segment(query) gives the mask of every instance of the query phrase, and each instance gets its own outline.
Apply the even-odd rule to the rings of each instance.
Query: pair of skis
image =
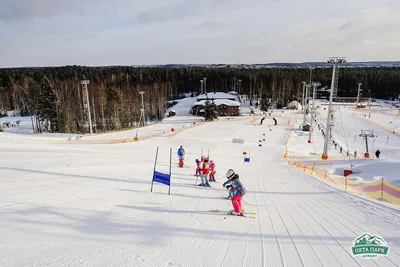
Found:
[[[244,217],[246,217],[254,219],[256,218],[256,213],[254,212],[250,212],[244,211],[243,210],[241,214],[235,214],[230,211],[226,212],[227,211],[223,211],[214,209],[210,211],[213,212],[220,213],[233,216]]]

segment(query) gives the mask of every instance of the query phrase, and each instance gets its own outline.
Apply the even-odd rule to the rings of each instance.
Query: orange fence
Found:
[[[387,131],[396,135],[400,136],[400,131],[397,130],[397,131],[393,128],[397,128],[395,127],[390,128],[383,125],[375,121],[368,118],[363,117],[358,115],[354,115],[358,118],[368,122],[372,124],[376,125],[376,126],[386,130]]]
[[[318,165],[316,165],[315,161],[313,165],[307,165],[297,161],[288,160],[290,166],[294,167],[321,180],[326,182],[335,187],[343,190],[357,194],[374,199],[386,202],[395,204],[400,205],[400,187],[391,184],[383,179],[373,182],[361,182],[353,181],[347,177],[339,177],[330,175],[326,170],[324,171],[318,169]]]
[[[293,156],[293,159],[289,159],[288,152],[288,142],[292,133],[294,127],[293,127],[287,137],[285,149],[284,159],[288,161],[289,165],[298,169],[320,180],[324,181],[337,188],[343,190],[364,196],[370,198],[398,205],[400,205],[400,186],[396,186],[391,184],[383,179],[373,182],[361,182],[353,181],[347,177],[343,177],[333,176],[329,174],[327,170],[322,170],[318,169],[318,166],[323,165],[328,165],[332,166],[332,162],[318,162],[318,165],[317,165],[315,161],[312,165],[307,165],[300,161],[296,161]],[[304,160],[308,160],[305,157]]]

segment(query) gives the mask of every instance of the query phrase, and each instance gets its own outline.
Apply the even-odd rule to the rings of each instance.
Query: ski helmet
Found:
[[[226,174],[226,178],[231,179],[235,174],[234,170],[233,169],[229,169]]]

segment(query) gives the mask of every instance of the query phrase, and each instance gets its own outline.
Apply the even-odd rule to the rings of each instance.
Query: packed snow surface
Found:
[[[17,133],[0,133],[0,266],[239,266],[398,266],[400,262],[400,213],[398,207],[373,201],[341,191],[292,168],[283,159],[287,136],[292,126],[280,124],[276,126],[253,124],[253,117],[236,117],[186,128],[176,135],[156,136],[142,141],[118,144],[79,144],[72,142],[51,142],[33,135],[28,138],[19,138]],[[230,167],[236,171],[247,190],[243,203],[245,210],[257,213],[256,219],[231,216],[213,210],[229,211],[232,206],[222,185],[225,173]],[[351,255],[352,241],[366,232],[382,237],[390,248],[389,256],[366,260]],[[200,157],[202,152],[216,162],[217,180],[211,188],[195,187],[195,159]],[[156,147],[159,147],[157,171],[169,173],[169,152],[172,147],[172,173],[171,196],[166,185],[154,184],[153,193],[150,192]],[[185,168],[178,168],[176,151],[181,144],[186,149]],[[181,120],[189,124],[192,118],[176,117],[168,126]],[[160,129],[153,125],[141,129],[149,134]],[[243,151],[250,155],[250,163],[243,163]],[[244,144],[233,144],[232,138],[244,138]],[[120,137],[133,135],[130,131],[113,134]],[[258,141],[265,138],[260,148]]]

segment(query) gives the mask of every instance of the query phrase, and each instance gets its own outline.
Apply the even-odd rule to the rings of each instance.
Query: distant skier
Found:
[[[354,158],[357,158],[357,151],[354,151]]]
[[[380,156],[380,152],[381,153],[379,149],[375,152],[376,159],[377,158],[381,157]]]
[[[204,158],[204,161],[201,166],[201,172],[200,176],[201,180],[201,184],[198,185],[200,186],[204,186],[211,187],[208,180],[208,177],[210,173],[209,162],[208,163],[208,158]]]
[[[230,181],[231,179],[230,190],[230,194],[232,203],[234,210],[230,212],[233,215],[243,216],[243,212],[241,200],[246,193],[246,189],[245,188],[242,184],[239,179],[239,175],[234,172],[233,170],[229,170],[226,174],[226,176]]]
[[[209,163],[210,168],[210,172],[209,181],[212,182],[216,182],[215,177],[216,172],[215,168],[215,164],[212,159],[211,161],[210,159],[210,165]]]
[[[184,161],[185,151],[182,145],[181,145],[177,152],[178,157],[179,161],[179,167],[183,167],[184,165]]]

